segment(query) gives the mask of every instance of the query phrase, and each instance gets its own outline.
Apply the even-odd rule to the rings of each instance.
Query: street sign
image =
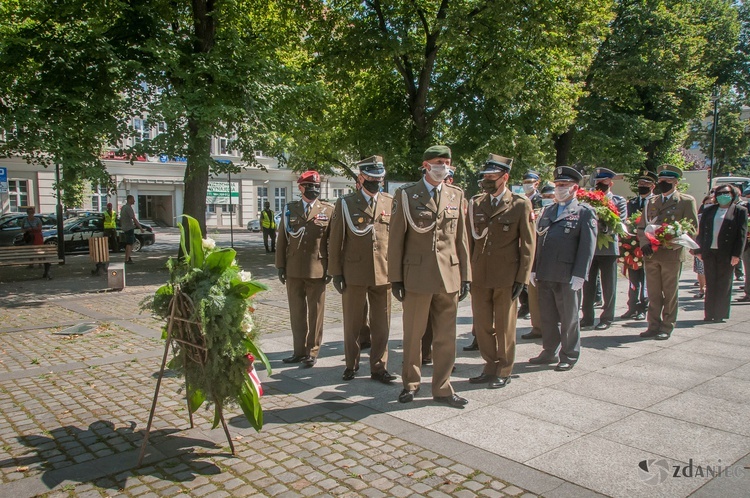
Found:
[[[8,185],[7,168],[3,167],[0,167],[0,193],[7,193],[8,191]]]
[[[206,204],[239,204],[239,186],[238,182],[231,182],[231,203],[230,200],[230,184],[226,182],[209,181],[208,183]]]

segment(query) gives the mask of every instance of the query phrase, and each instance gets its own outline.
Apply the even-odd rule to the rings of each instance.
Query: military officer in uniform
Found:
[[[683,219],[691,220],[697,228],[697,215],[695,198],[677,191],[677,186],[682,176],[682,171],[676,166],[665,164],[657,168],[659,194],[652,196],[645,205],[638,228],[638,238],[643,254],[649,300],[647,316],[648,329],[640,334],[641,337],[668,340],[675,326],[678,308],[678,284],[683,262],[687,259],[687,249],[677,244],[670,248],[662,247],[655,252],[645,234],[645,228],[649,225],[659,225]]]
[[[626,319],[644,320],[648,305],[648,301],[645,278],[645,270],[642,265],[640,269],[627,268],[627,275],[629,280],[628,301],[628,310],[619,318]],[[641,213],[645,204],[652,195],[657,179],[657,175],[650,171],[645,171],[638,177],[637,184],[637,189],[638,195],[629,200],[627,204],[627,208],[628,218],[637,213]]]
[[[334,210],[333,204],[320,200],[320,174],[316,171],[305,171],[297,181],[301,199],[287,204],[280,223],[275,263],[278,270],[279,281],[286,283],[294,347],[293,355],[282,360],[286,363],[303,363],[304,366],[311,367],[316,363],[322,340],[326,285],[330,278],[327,274],[328,259],[327,252],[327,240],[329,233],[329,223]]]
[[[569,371],[578,360],[580,352],[580,329],[579,314],[581,290],[587,277],[596,246],[597,222],[595,212],[587,205],[577,203],[576,194],[583,176],[576,170],[565,165],[555,168],[555,203],[545,208],[537,224],[538,241],[530,281],[531,285],[537,285],[539,306],[542,311],[541,320],[543,351],[536,357],[529,359],[531,364],[549,364],[558,362],[555,371]]]
[[[521,339],[528,340],[538,339],[542,338],[541,325],[541,311],[539,307],[538,294],[538,290],[537,286],[531,285],[527,285],[526,290],[528,297],[528,306],[530,319],[532,330],[525,334],[521,335]],[[534,208],[535,220],[538,220],[544,208],[554,203],[554,186],[550,184],[546,184],[540,189],[541,201],[541,208]]]
[[[432,146],[424,152],[422,166],[426,171],[423,179],[399,188],[394,195],[388,253],[389,273],[394,297],[403,303],[404,354],[402,375],[403,389],[398,398],[401,403],[411,402],[419,390],[421,379],[421,339],[430,316],[433,327],[433,363],[432,394],[435,401],[455,407],[463,407],[468,401],[454,393],[449,379],[455,359],[457,303],[469,294],[471,275],[467,235],[465,221],[463,190],[443,183],[451,162],[451,150],[445,146]]]
[[[526,196],[531,202],[534,210],[542,208],[542,196],[538,189],[540,178],[539,173],[533,170],[529,170],[523,175],[522,182],[522,187]]]
[[[388,348],[391,302],[391,291],[388,278],[387,255],[392,203],[392,196],[379,190],[385,174],[382,156],[372,156],[357,163],[361,189],[343,197],[337,201],[332,219],[328,243],[329,271],[332,276],[334,287],[342,296],[344,328],[344,344],[346,365],[342,380],[352,380],[359,369],[360,357],[359,336],[365,322],[362,310],[367,303],[369,311],[370,349],[370,365],[371,379],[386,383],[393,381],[396,377],[387,371]]]
[[[582,318],[580,322],[580,327],[589,327],[594,325],[594,303],[596,299],[597,288],[596,277],[600,275],[603,305],[596,330],[607,330],[614,321],[616,296],[616,287],[618,270],[617,263],[619,255],[619,238],[617,234],[612,234],[613,240],[606,245],[601,247],[597,244],[588,279],[583,288]],[[627,202],[624,197],[613,194],[611,190],[615,180],[622,177],[608,168],[595,168],[594,175],[596,190],[604,192],[606,196],[617,208],[621,222],[627,221]],[[606,231],[607,227],[600,225],[598,227],[599,232]]]
[[[482,374],[468,379],[471,384],[486,384],[491,389],[501,388],[510,383],[515,359],[516,333],[516,301],[527,283],[531,269],[535,245],[534,217],[532,204],[526,196],[512,193],[506,186],[512,165],[512,159],[490,153],[481,171],[481,187],[484,192],[473,197],[469,204],[470,248],[473,281],[471,290],[473,321],[480,353],[485,362]]]

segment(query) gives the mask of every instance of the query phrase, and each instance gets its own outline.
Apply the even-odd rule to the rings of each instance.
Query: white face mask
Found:
[[[547,198],[543,198],[542,201],[542,206],[545,207],[553,204],[555,200]]]
[[[527,196],[533,193],[535,189],[533,183],[524,183],[522,186],[524,191]]]
[[[446,177],[448,173],[448,167],[444,164],[430,164],[430,169],[427,173],[433,181],[438,182],[442,182]]]
[[[571,196],[573,192],[574,186],[569,187],[559,186],[555,186],[555,199],[558,203],[567,201]]]

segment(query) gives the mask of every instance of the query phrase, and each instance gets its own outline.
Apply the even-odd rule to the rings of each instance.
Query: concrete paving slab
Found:
[[[548,388],[544,388],[497,404],[499,407],[585,433],[591,432],[622,419],[634,413],[634,409],[580,395]]]
[[[709,427],[740,435],[750,436],[750,412],[746,403],[738,403],[690,392],[684,392],[648,408],[647,411]]]
[[[555,387],[566,392],[575,394],[584,393],[588,397],[637,409],[642,409],[675,395],[681,391],[679,389],[607,375],[597,372],[592,372],[576,378]]]
[[[743,379],[744,380],[750,380],[750,363],[746,363],[746,364],[729,371],[724,374],[726,377]]]
[[[750,380],[743,380],[725,376],[721,376],[710,380],[703,384],[697,386],[688,391],[705,396],[714,397],[741,404],[750,405]]]
[[[650,451],[674,460],[686,462],[692,459],[696,464],[709,465],[716,465],[718,461],[732,462],[746,455],[750,446],[750,438],[669,417],[646,412],[639,412],[596,431],[593,435],[646,451]]]
[[[602,369],[600,373],[608,375],[646,383],[652,383],[663,386],[683,390],[691,388],[713,377],[703,373],[691,371],[647,361],[643,358],[638,358]]]
[[[467,415],[427,425],[432,431],[460,440],[507,458],[520,462],[524,462],[581,436],[582,432],[567,428],[542,420],[494,406],[479,408]]]
[[[745,346],[737,344],[731,344],[724,342],[719,342],[711,339],[711,334],[704,337],[682,343],[674,346],[674,349],[682,351],[688,351],[744,361],[750,360],[750,346]]]
[[[746,362],[735,359],[712,355],[707,353],[701,353],[675,347],[673,348],[667,348],[642,356],[641,359],[655,364],[668,366],[692,372],[704,372],[710,376],[720,375],[736,368]]]
[[[707,479],[671,479],[667,477],[664,482],[656,485],[646,484],[639,476],[639,462],[648,459],[661,459],[665,456],[618,443],[592,435],[587,435],[531,460],[525,463],[531,466],[608,496],[617,497],[640,497],[644,498],[686,496],[705,483]]]

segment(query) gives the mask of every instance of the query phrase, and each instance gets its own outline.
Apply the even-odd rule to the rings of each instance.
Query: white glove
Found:
[[[536,272],[532,272],[530,273],[529,282],[530,284],[536,287]]]
[[[583,286],[585,281],[583,278],[574,276],[571,279],[570,283],[571,287],[572,290],[577,291],[581,290]]]

